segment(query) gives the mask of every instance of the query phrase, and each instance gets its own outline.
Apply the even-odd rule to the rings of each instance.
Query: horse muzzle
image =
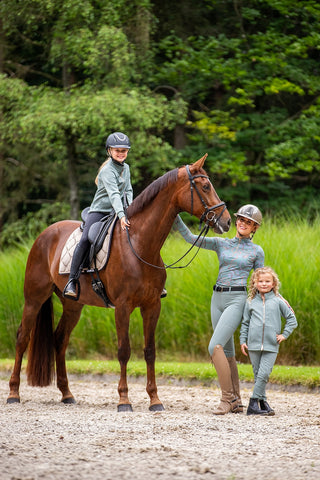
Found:
[[[229,231],[231,223],[231,218],[228,213],[227,208],[225,202],[221,202],[221,203],[210,208],[206,208],[206,209],[202,216],[200,221],[205,222],[205,224],[213,228],[216,233],[221,234]],[[219,214],[216,213],[216,208],[223,207]]]

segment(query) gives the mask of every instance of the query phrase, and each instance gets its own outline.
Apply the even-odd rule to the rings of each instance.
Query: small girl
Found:
[[[274,365],[279,350],[279,346],[281,342],[287,339],[292,332],[297,326],[297,321],[294,312],[288,303],[279,293],[279,289],[280,283],[277,274],[269,267],[263,267],[255,270],[252,275],[249,285],[249,294],[245,307],[240,332],[240,341],[242,353],[247,356],[247,350],[248,350],[254,374],[254,390],[247,409],[247,415],[275,415],[274,410],[267,404],[265,389]],[[283,331],[281,334],[281,317],[285,317],[286,323]]]

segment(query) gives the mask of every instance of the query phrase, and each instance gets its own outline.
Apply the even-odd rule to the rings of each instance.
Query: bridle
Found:
[[[200,200],[205,209],[200,219],[200,223],[199,228],[200,228],[203,221],[205,220],[205,224],[207,224],[212,221],[214,224],[219,226],[218,222],[226,209],[226,205],[224,201],[212,207],[208,207],[203,199],[199,190],[194,180],[197,178],[205,178],[210,181],[208,175],[200,174],[192,176],[190,170],[189,165],[186,165],[186,169],[188,174],[189,182],[190,180],[191,198],[191,210],[190,214],[193,215],[193,189],[195,189]],[[221,207],[224,206],[217,218],[215,214],[214,210]]]
[[[189,165],[185,165],[190,183],[191,197],[191,210],[190,214],[193,215],[193,190],[194,188],[204,208],[204,211],[200,218],[199,228],[200,232],[196,239],[184,255],[174,262],[168,265],[160,266],[149,263],[140,257],[134,249],[130,239],[128,226],[126,228],[127,236],[130,247],[133,253],[140,261],[149,266],[159,269],[167,269],[169,268],[174,269],[185,268],[190,265],[190,264],[198,253],[201,247],[202,243],[210,228],[209,223],[212,222],[221,229],[220,225],[218,223],[222,215],[227,208],[225,202],[221,202],[213,207],[208,207],[201,195],[201,194],[194,180],[197,178],[206,178],[210,183],[209,176],[202,174],[192,175],[190,171]],[[174,266],[180,261],[192,250],[200,238],[202,237],[201,241],[196,252],[188,263],[182,266]],[[224,207],[218,216],[216,217],[214,210],[223,206]],[[200,227],[204,221],[204,227]]]

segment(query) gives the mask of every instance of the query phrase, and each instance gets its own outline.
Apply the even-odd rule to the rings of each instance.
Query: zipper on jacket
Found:
[[[265,350],[264,349],[263,342],[264,344],[264,339],[265,323],[265,298],[264,295],[262,299],[263,301],[263,323],[262,338],[261,351]]]

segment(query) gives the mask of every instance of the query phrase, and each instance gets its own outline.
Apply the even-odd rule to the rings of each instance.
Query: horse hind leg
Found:
[[[65,299],[59,295],[61,301],[63,305],[63,313],[54,333],[56,354],[56,366],[57,386],[62,393],[62,397],[61,401],[66,404],[72,404],[77,403],[69,388],[65,358],[65,356],[71,333],[79,320],[83,306],[71,300]]]
[[[20,393],[19,395],[21,367],[23,356],[29,342],[30,329],[26,333],[23,328],[22,322],[19,327],[17,332],[16,349],[15,361],[13,371],[10,378],[9,385],[10,391],[9,395],[7,399],[7,403],[20,403]]]

